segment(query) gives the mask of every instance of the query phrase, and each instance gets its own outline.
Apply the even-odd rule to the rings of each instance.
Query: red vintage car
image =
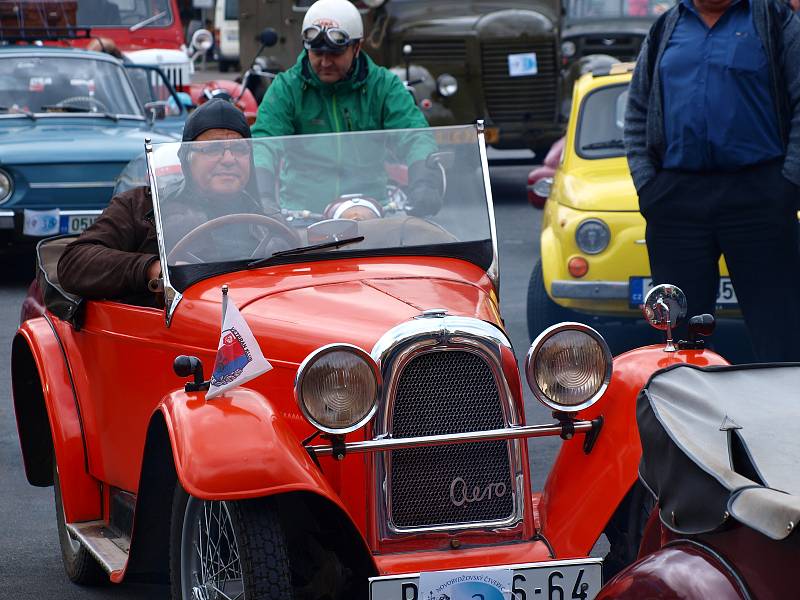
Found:
[[[800,550],[797,526],[800,521],[800,449],[793,424],[798,415],[797,392],[800,381],[800,364],[775,364],[700,368],[683,364],[657,373],[642,391],[638,403],[638,423],[643,451],[640,478],[659,501],[648,522],[638,561],[609,582],[597,599],[633,600],[643,598],[678,598],[688,600],[777,600],[799,596],[795,571]]]
[[[55,266],[68,238],[56,238],[39,245],[39,283],[43,304],[30,297],[11,351],[13,396],[25,469],[31,485],[54,487],[64,569],[74,582],[170,579],[174,598],[422,600],[441,587],[471,584],[511,586],[517,598],[593,598],[601,589],[603,561],[588,554],[604,531],[612,548],[605,566],[616,571],[636,557],[647,497],[636,483],[640,449],[635,422],[635,397],[653,371],[673,364],[714,365],[726,362],[712,351],[689,347],[645,347],[612,359],[605,341],[590,327],[568,322],[545,331],[530,347],[524,375],[537,398],[555,412],[553,423],[525,424],[521,375],[499,311],[497,246],[483,130],[479,125],[438,129],[370,132],[147,146],[147,155],[163,278],[163,309],[75,297],[60,286]],[[411,195],[403,209],[388,199],[385,165],[420,161],[449,181],[441,209],[424,211]],[[526,438],[560,436],[564,442],[543,490],[533,491]],[[338,197],[384,199],[383,217],[324,219],[323,207]],[[261,365],[260,352],[272,368],[237,387],[249,364]],[[228,323],[222,336],[223,304],[242,315],[234,335]]]

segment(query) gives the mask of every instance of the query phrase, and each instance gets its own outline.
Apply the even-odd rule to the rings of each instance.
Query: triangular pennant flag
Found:
[[[232,300],[223,303],[223,323],[215,362],[206,399],[210,400],[222,394],[232,388],[239,386],[272,369],[271,365],[265,358],[252,332]]]

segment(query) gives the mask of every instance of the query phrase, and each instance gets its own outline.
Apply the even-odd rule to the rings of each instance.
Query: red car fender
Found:
[[[88,473],[81,418],[68,366],[60,343],[51,325],[45,317],[39,317],[23,322],[14,341],[12,353],[12,371],[22,380],[32,360],[38,373],[43,398],[58,468],[63,505],[67,522],[98,520],[102,514],[101,490],[98,482]],[[41,429],[47,424],[36,422],[39,407],[33,404],[40,401],[37,391],[26,387],[26,383],[16,380],[13,386],[15,410],[19,436],[28,480],[32,479],[34,454],[41,457],[51,449],[43,448]],[[45,474],[41,473],[37,479],[43,482]]]
[[[749,600],[751,596],[743,583],[722,557],[712,550],[699,544],[684,541],[657,551],[643,558],[619,573],[604,586],[595,600],[639,600],[645,598],[666,598],[678,600]]]
[[[684,362],[702,366],[728,364],[726,360],[712,351],[696,351],[664,352],[662,345],[636,349],[614,358],[614,368],[610,384],[604,395],[595,405],[580,413],[579,419],[593,419],[602,415],[604,423],[594,446],[588,456],[584,451],[584,435],[576,436],[571,440],[564,442],[545,484],[539,507],[542,521],[542,531],[553,547],[556,557],[587,555],[616,509],[637,478],[641,450],[636,421],[636,401],[638,393],[655,371],[670,365]]]
[[[208,500],[233,500],[269,496],[282,493],[304,491],[318,494],[338,507],[354,522],[352,516],[298,439],[283,416],[275,411],[264,396],[248,388],[236,388],[211,401],[205,401],[205,393],[174,392],[165,398],[159,408],[164,417],[171,442],[176,471],[181,485],[192,496]]]

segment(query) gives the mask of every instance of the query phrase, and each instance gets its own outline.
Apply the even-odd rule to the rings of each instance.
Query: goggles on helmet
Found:
[[[355,42],[350,36],[348,32],[340,28],[324,27],[316,25],[311,25],[301,32],[304,46],[307,50],[312,50],[324,52],[343,52],[345,48]]]

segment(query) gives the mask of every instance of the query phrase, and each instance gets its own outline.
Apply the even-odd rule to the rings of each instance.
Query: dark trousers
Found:
[[[800,361],[800,255],[798,251],[797,188],[781,175],[781,162],[776,161],[732,172],[699,172],[662,171],[640,191],[640,209],[646,221],[646,240],[654,283],[673,283],[684,291],[688,301],[688,316],[705,313],[714,314],[719,280],[718,262],[721,254],[725,256],[730,276],[758,362]]]

